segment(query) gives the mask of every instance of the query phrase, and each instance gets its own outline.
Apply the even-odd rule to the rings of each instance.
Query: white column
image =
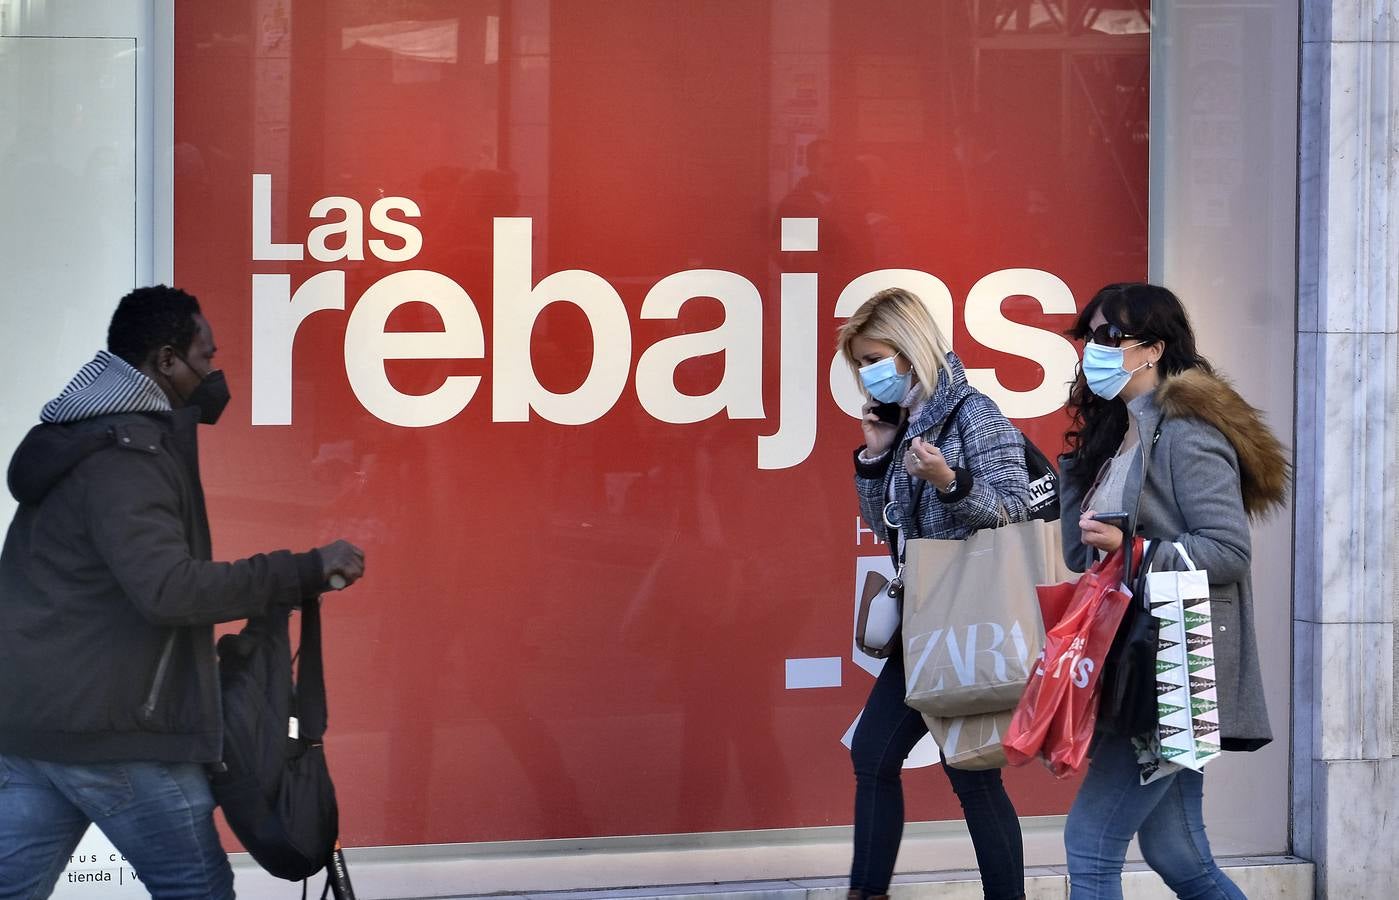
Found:
[[[1303,8],[1299,191],[1295,618],[1293,822],[1295,851],[1318,862],[1318,898],[1393,897],[1393,877],[1399,869],[1399,768],[1394,741],[1394,652],[1396,521],[1399,517],[1399,474],[1394,468],[1399,432],[1399,236],[1389,217],[1399,205],[1399,53],[1399,6],[1387,0],[1305,0]]]
[[[0,334],[9,339],[0,363],[0,460],[8,460],[16,444],[37,420],[39,410],[105,342],[106,326],[121,295],[152,278],[154,192],[151,176],[154,167],[152,70],[162,62],[153,58],[148,35],[154,22],[152,0],[67,0],[47,3],[0,0],[0,269],[6,284],[0,299]],[[149,896],[115,848],[94,827],[75,850],[52,895],[57,900],[135,900]],[[8,492],[0,491],[0,528],[8,526],[15,506]]]

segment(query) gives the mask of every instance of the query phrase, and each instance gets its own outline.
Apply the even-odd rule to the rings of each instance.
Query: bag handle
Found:
[[[1154,558],[1160,546],[1165,542],[1157,540],[1145,541],[1145,546],[1137,577],[1133,588],[1135,601],[1139,596],[1141,605],[1144,610],[1150,611],[1150,602],[1146,595],[1146,587],[1147,575],[1153,571]],[[1170,542],[1175,549],[1178,555],[1186,564],[1190,571],[1198,571],[1197,567],[1181,542]]]
[[[1145,574],[1150,568],[1152,558],[1162,541],[1150,541],[1146,542],[1147,550],[1141,564],[1141,573]],[[1181,542],[1170,542],[1175,549],[1178,555],[1185,563],[1189,571],[1198,571],[1198,568]]]
[[[298,666],[295,694],[299,732],[302,737],[313,742],[322,741],[327,725],[327,708],[323,667],[320,612],[321,597],[317,596],[305,600],[301,608],[300,643],[297,652]]]
[[[1150,609],[1149,601],[1146,596],[1146,577],[1150,572],[1156,554],[1162,542],[1154,540],[1146,540],[1144,544],[1143,551],[1136,577],[1132,584],[1133,598],[1145,611]]]

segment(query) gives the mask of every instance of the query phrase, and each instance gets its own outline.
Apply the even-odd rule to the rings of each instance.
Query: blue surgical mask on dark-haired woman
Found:
[[[1129,371],[1124,368],[1124,350],[1142,346],[1141,342],[1125,347],[1110,347],[1101,345],[1095,342],[1090,342],[1085,346],[1082,368],[1084,377],[1089,390],[1096,395],[1107,400],[1114,399],[1130,381],[1133,375],[1150,364],[1149,362]]]
[[[897,370],[895,359],[898,353],[859,369],[860,378],[865,388],[875,400],[884,403],[898,403],[907,395],[912,381],[912,370],[901,374]]]

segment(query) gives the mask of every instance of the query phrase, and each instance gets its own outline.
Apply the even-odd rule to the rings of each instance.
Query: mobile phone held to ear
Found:
[[[872,411],[881,421],[889,424],[896,425],[900,423],[901,408],[899,404],[895,403],[881,403],[872,407]]]

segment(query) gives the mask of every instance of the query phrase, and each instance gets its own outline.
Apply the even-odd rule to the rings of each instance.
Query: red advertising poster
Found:
[[[873,664],[851,646],[855,585],[886,553],[859,524],[851,468],[859,393],[833,346],[838,324],[877,289],[904,285],[932,305],[973,379],[1047,452],[1059,450],[1077,348],[1060,334],[1098,286],[1145,276],[1148,42],[1143,4],[759,0],[344,0],[321,3],[231,0],[178,5],[175,67],[176,277],[204,303],[236,399],[202,448],[217,553],[224,558],[348,537],[367,550],[366,579],[326,602],[331,764],[338,780],[346,844],[381,845],[779,828],[849,823],[854,785],[844,737],[871,687]],[[1022,815],[1063,813],[1073,789],[1033,767],[1006,776]],[[942,774],[922,768],[906,778],[910,819],[959,818],[960,810]]]

